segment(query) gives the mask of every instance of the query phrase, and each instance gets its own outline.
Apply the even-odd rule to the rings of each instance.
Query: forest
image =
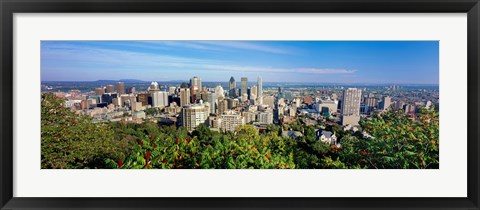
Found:
[[[182,127],[160,125],[148,121],[141,124],[120,122],[92,123],[91,117],[77,114],[63,106],[64,100],[46,92],[41,98],[41,169],[223,169],[439,169],[439,114],[434,108],[420,110],[417,119],[413,120],[401,112],[385,112],[360,120],[361,131],[343,131],[341,126],[333,123],[315,126],[307,126],[299,120],[289,125],[269,125],[265,131],[260,132],[251,125],[239,126],[234,133],[230,132],[224,133],[210,130],[207,126],[201,125],[190,133]],[[341,146],[330,145],[317,140],[315,131],[320,128],[334,132],[340,141]],[[294,138],[281,136],[283,130],[301,131],[303,136]],[[363,131],[371,135],[364,136]]]

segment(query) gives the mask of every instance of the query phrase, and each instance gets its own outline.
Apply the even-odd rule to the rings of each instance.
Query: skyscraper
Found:
[[[257,99],[257,91],[258,93],[257,86],[255,85],[253,85],[250,90],[249,100],[250,99]]]
[[[142,106],[144,106],[148,105],[148,99],[150,95],[149,93],[140,93],[137,95],[138,99],[138,100],[136,101],[141,102]]]
[[[158,91],[160,90],[159,86],[157,82],[152,82],[150,86],[149,85],[148,90],[149,92]]]
[[[216,110],[217,98],[217,94],[215,93],[208,92],[207,95],[207,99],[209,100],[207,100],[210,104],[210,113],[216,113],[215,110]]]
[[[240,95],[243,96],[245,94],[247,94],[248,97],[247,88],[248,90],[248,78],[246,77],[241,77],[241,88]]]
[[[101,88],[95,88],[95,95],[101,96],[102,95],[105,93],[105,88],[103,87],[99,87]]]
[[[215,89],[216,97],[224,98],[225,93],[224,92],[224,88],[223,90],[222,86],[218,85]]]
[[[263,96],[262,94],[263,92],[262,79],[263,78],[259,77],[257,79],[257,94],[256,94],[258,99],[256,100],[258,100],[258,104],[261,105],[263,104]]]
[[[107,85],[106,88],[106,93],[113,93],[114,91],[114,86],[112,85]]]
[[[382,109],[384,111],[390,108],[391,104],[391,97],[387,96],[384,96],[380,105],[380,109]]]
[[[229,81],[229,96],[232,97],[236,97],[236,83],[234,77],[232,76]]]
[[[125,89],[124,82],[117,82],[116,85],[118,95],[125,94]]]
[[[360,119],[360,110],[361,94],[362,90],[355,88],[348,88],[343,91],[342,109],[342,125],[358,125],[358,123]]]
[[[184,106],[185,105],[190,104],[190,89],[188,88],[181,88],[180,91],[180,106]]]
[[[164,107],[168,106],[168,93],[164,91],[156,91],[151,94],[152,96],[152,106],[155,107]]]
[[[194,76],[194,77],[190,79],[190,88],[192,88],[195,93],[195,94],[202,90],[202,83],[200,78],[196,76]]]

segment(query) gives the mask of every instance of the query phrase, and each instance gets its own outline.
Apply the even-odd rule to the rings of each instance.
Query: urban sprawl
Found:
[[[225,132],[234,132],[238,126],[252,123],[257,130],[266,129],[269,124],[289,124],[295,122],[302,116],[301,120],[305,125],[332,124],[340,124],[344,130],[358,131],[360,118],[390,110],[403,112],[414,120],[420,107],[429,108],[433,106],[438,110],[439,106],[439,97],[438,86],[432,87],[416,86],[412,87],[395,85],[355,86],[330,85],[314,87],[296,86],[284,86],[280,84],[276,87],[263,88],[262,78],[258,77],[255,82],[250,82],[248,77],[241,77],[239,84],[232,76],[224,86],[210,82],[202,84],[202,78],[194,76],[187,82],[169,83],[161,84],[153,82],[145,89],[139,90],[125,82],[117,82],[85,91],[78,90],[58,91],[47,83],[42,84],[42,92],[52,92],[59,97],[66,98],[64,105],[81,114],[93,117],[93,122],[118,121],[136,123],[141,123],[146,120],[157,122],[161,124],[182,126],[191,131],[201,124],[207,125],[210,129]],[[339,142],[332,131],[326,131],[318,130],[317,138],[326,143],[339,146]],[[285,130],[281,135],[290,137],[302,135],[300,131],[291,131]],[[368,133],[363,134],[368,137]]]

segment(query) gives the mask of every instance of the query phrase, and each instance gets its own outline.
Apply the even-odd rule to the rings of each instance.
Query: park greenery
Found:
[[[434,109],[422,109],[414,121],[400,112],[387,112],[362,119],[360,123],[362,131],[344,131],[341,126],[334,123],[328,123],[315,126],[308,126],[302,123],[300,119],[289,125],[269,125],[265,131],[259,131],[251,125],[238,126],[235,133],[226,133],[213,131],[205,125],[200,125],[191,133],[182,127],[159,125],[153,122],[135,123],[116,122],[104,123],[93,123],[89,116],[75,114],[70,109],[63,106],[63,100],[51,94],[42,94],[41,103],[41,167],[47,169],[108,168],[121,169],[289,169],[410,169],[439,168],[439,115]],[[334,132],[340,140],[341,147],[327,144],[317,140],[316,132],[320,127]],[[282,130],[300,131],[304,135],[299,137],[282,137]],[[366,137],[363,132],[372,135]]]

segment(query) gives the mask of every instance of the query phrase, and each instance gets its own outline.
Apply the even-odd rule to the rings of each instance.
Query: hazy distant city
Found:
[[[99,78],[93,79],[95,72],[83,59],[93,59],[94,63],[111,62],[108,72],[117,65],[136,68],[152,68],[134,62],[124,55],[113,61],[116,52],[111,49],[101,59],[93,58],[71,59],[72,51],[65,50],[69,43],[46,42],[42,44],[42,86],[42,168],[438,168],[438,112],[439,108],[438,61],[438,47],[438,42],[417,43],[403,42],[381,43],[378,47],[376,42],[360,43],[351,42],[353,47],[361,48],[369,45],[379,53],[378,57],[366,56],[374,60],[389,53],[393,58],[377,62],[384,64],[379,69],[368,73],[365,80],[361,75],[362,69],[317,68],[289,67],[256,67],[235,67],[231,65],[224,65],[227,70],[219,70],[222,65],[211,66],[204,64],[199,65],[200,70],[190,70],[196,64],[148,64],[159,67],[158,71],[138,70],[139,76],[129,79],[111,79],[119,76],[113,72],[110,78],[100,71]],[[262,54],[274,54],[276,61],[287,54],[289,58],[296,56],[280,50],[280,46],[308,51],[307,43],[232,42],[219,44],[188,42],[164,42],[150,45],[168,48],[185,48],[185,55],[190,55],[190,51],[227,54],[231,51],[255,51],[260,59],[272,60]],[[69,114],[84,121],[86,127],[96,130],[95,125],[101,125],[112,131],[99,131],[97,135],[84,140],[76,134],[71,138],[63,135],[53,122],[46,122],[52,112],[43,108],[51,105],[56,101]],[[78,148],[85,143],[94,145],[97,140],[102,143],[94,147],[99,153],[89,154],[87,146],[70,157],[54,150],[51,142],[65,142],[61,148]],[[406,64],[410,58],[412,67],[403,66],[403,73],[388,73],[388,63],[395,65],[398,55],[413,53],[428,54],[424,64],[420,57],[409,55],[404,57]],[[68,72],[50,78],[62,65],[85,66],[90,75],[68,77]],[[119,48],[115,43],[99,43],[92,43],[87,52],[97,53],[110,47]],[[325,48],[339,54],[333,47],[344,50],[346,44],[325,42],[327,46],[320,45],[311,49],[315,51]],[[86,48],[87,43],[75,42],[69,46],[75,49]],[[414,66],[419,66],[435,73],[416,72]],[[132,42],[124,43],[122,51],[130,50]],[[169,80],[152,78],[167,77],[170,71],[174,74]],[[53,157],[45,158],[53,151],[59,153]],[[424,45],[429,45],[432,51],[427,53]],[[301,65],[311,65],[302,58]],[[254,63],[258,62],[250,55],[246,55]],[[120,76],[131,76],[133,72],[124,73]],[[65,122],[66,129],[75,125]],[[53,135],[51,130],[57,130],[60,135]],[[134,57],[138,57],[139,53],[129,52]],[[171,54],[168,59],[179,61]],[[65,57],[61,57],[60,51],[66,51]],[[347,67],[357,62],[346,62]],[[151,74],[152,80],[144,79]],[[106,155],[102,149],[111,151]],[[392,82],[402,78],[408,80]],[[102,137],[110,140],[102,142]]]

